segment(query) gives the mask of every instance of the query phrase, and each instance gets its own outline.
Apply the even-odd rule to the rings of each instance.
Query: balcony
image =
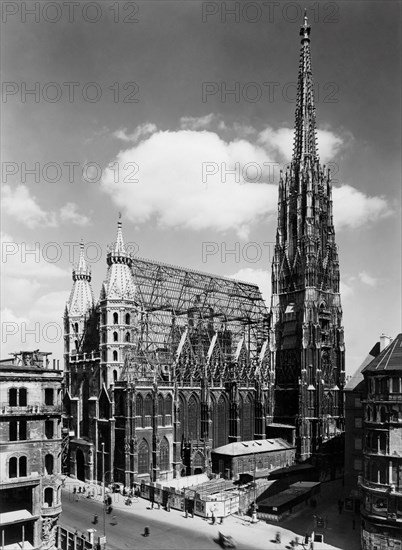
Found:
[[[44,505],[41,509],[41,515],[44,516],[51,516],[62,513],[62,506],[61,501],[59,504],[51,506],[46,506]]]
[[[30,404],[25,406],[11,406],[7,403],[0,403],[0,414],[5,415],[9,415],[22,416],[27,415],[50,414],[62,414],[62,405],[45,405],[41,403]]]

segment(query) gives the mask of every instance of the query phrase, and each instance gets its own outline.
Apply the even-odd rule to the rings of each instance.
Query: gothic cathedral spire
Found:
[[[296,430],[296,441],[299,460],[305,460],[312,456],[324,456],[326,443],[343,431],[343,420],[344,350],[341,303],[339,291],[339,265],[332,211],[332,190],[329,171],[320,165],[318,154],[310,46],[310,28],[306,15],[300,31],[301,39],[301,48],[295,121],[294,147],[292,161],[285,173],[281,173],[279,184],[278,223],[275,250],[272,266],[272,320],[273,362],[275,366],[275,410],[274,421],[294,426]]]

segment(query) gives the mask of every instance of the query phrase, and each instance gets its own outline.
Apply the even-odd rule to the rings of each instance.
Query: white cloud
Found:
[[[62,222],[69,222],[76,225],[82,226],[86,226],[90,224],[90,219],[86,216],[78,213],[78,205],[74,203],[70,202],[63,206],[60,210],[60,218]]]
[[[253,224],[267,214],[277,211],[277,190],[275,185],[261,184],[266,182],[263,163],[272,163],[272,159],[262,147],[254,145],[245,140],[226,142],[215,133],[207,131],[199,132],[182,130],[175,132],[158,132],[131,149],[118,153],[117,160],[119,167],[134,162],[139,166],[138,183],[123,182],[125,174],[121,171],[118,182],[114,181],[116,173],[106,168],[102,181],[102,189],[111,195],[113,202],[135,223],[145,222],[154,217],[161,226],[189,228],[194,230],[213,229],[220,231],[235,229],[238,235],[245,238]],[[243,171],[244,164],[254,163],[261,171],[260,178],[256,180],[256,170]],[[251,176],[259,183],[246,183]],[[236,175],[227,173],[228,170],[237,170]]]
[[[9,185],[1,185],[1,192],[2,197],[1,206],[2,214],[10,216],[16,221],[26,226],[30,229],[35,229],[41,227],[57,227],[60,221],[82,226],[90,223],[89,217],[78,213],[78,206],[74,203],[69,202],[65,206],[61,207],[59,213],[55,212],[47,212],[41,208],[36,197],[31,195],[27,186],[23,185],[17,185],[14,189]]]
[[[212,122],[216,121],[218,117],[212,113],[201,117],[193,117],[189,116],[180,118],[180,128],[184,130],[200,130],[212,127],[211,126]],[[225,130],[225,126],[220,128]]]
[[[127,133],[127,128],[120,129],[114,132],[113,136],[123,141],[136,143],[140,139],[148,136],[152,134],[157,131],[156,125],[152,123],[147,122],[138,126],[131,134]]]
[[[30,195],[29,189],[24,185],[19,185],[12,189],[10,185],[2,185],[2,212],[9,215],[16,221],[22,223],[32,230],[38,227],[53,227],[57,226],[56,215],[54,212],[47,213],[38,204],[36,197]]]
[[[368,274],[368,273],[364,271],[359,273],[359,278],[361,282],[371,287],[373,287],[377,286],[377,279]]]
[[[392,210],[384,197],[378,196],[371,197],[349,185],[346,184],[339,187],[333,187],[333,199],[334,223],[337,230],[347,228],[355,229],[368,223],[387,217],[392,214]]]
[[[292,156],[294,136],[294,129],[285,127],[274,130],[273,128],[269,127],[260,132],[258,136],[258,142],[266,147],[273,154],[280,155],[281,159],[290,162]],[[317,132],[317,139],[320,162],[324,164],[334,159],[344,144],[344,139],[330,130],[320,129]]]
[[[243,268],[233,274],[227,276],[231,278],[250,283],[257,284],[268,307],[270,306],[271,294],[271,273],[270,269],[265,270],[263,269]]]

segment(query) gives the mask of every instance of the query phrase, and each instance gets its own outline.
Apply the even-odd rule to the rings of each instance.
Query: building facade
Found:
[[[277,238],[272,268],[272,307],[269,313],[257,286],[246,283],[130,256],[126,250],[120,220],[115,242],[107,253],[107,269],[99,300],[95,302],[91,285],[91,273],[85,261],[82,247],[78,264],[73,272],[73,286],[65,312],[65,429],[69,434],[69,474],[90,481],[106,477],[129,485],[141,478],[155,480],[211,471],[211,449],[233,442],[264,439],[269,435],[295,442],[299,462],[323,456],[325,445],[334,441],[343,430],[344,346],[339,284],[339,264],[333,224],[330,174],[320,165],[317,148],[309,40],[310,29],[306,17],[301,32],[302,38],[296,116],[294,154],[290,169],[280,177]],[[343,461],[341,446],[336,443],[326,451],[331,460],[337,451]]]
[[[293,157],[289,167],[279,178],[278,222],[274,257],[272,262],[271,339],[275,376],[275,422],[294,425],[296,429],[296,445],[299,462],[323,455],[326,443],[343,432],[344,426],[343,395],[345,376],[344,353],[344,335],[342,323],[342,310],[339,289],[339,262],[333,222],[331,177],[329,170],[320,164],[318,152],[310,48],[310,27],[306,18],[300,32],[302,37],[298,81]]]
[[[263,439],[265,440],[247,441],[243,441],[232,443],[213,449],[212,454],[212,471],[229,479],[233,478],[238,479],[241,474],[248,474],[253,477],[266,476],[274,470],[287,467],[293,465],[295,461],[295,447],[282,439]]]
[[[48,353],[24,351],[14,355],[14,359],[0,361],[0,400],[1,404],[0,425],[0,526],[2,548],[26,547],[24,541],[30,544],[29,548],[44,550],[54,548],[58,516],[61,512],[61,394],[62,372],[57,370],[53,361],[53,371],[49,369]]]
[[[363,425],[364,419],[363,402],[366,397],[366,387],[362,370],[393,340],[382,334],[380,339],[372,348],[359,367],[350,378],[345,385],[345,451],[344,484],[345,510],[360,512],[360,493],[358,483],[358,479],[363,470]]]
[[[377,548],[402,548],[402,334],[399,334],[363,371],[366,388],[366,397],[364,401],[364,422],[363,473],[360,482],[362,500],[361,509],[362,522],[361,533],[363,550],[373,550]]]
[[[250,284],[137,258],[131,258],[124,245],[122,225],[119,220],[116,240],[107,254],[107,271],[98,303],[94,303],[90,272],[85,262],[82,248],[78,264],[73,271],[73,286],[65,312],[65,359],[66,393],[64,398],[66,431],[73,434],[69,442],[69,473],[83,480],[101,480],[104,472],[108,482],[111,478],[129,485],[142,479],[157,480],[210,471],[210,453],[212,448],[234,441],[266,438],[265,427],[272,419],[273,376],[270,371],[269,314],[258,287]]]

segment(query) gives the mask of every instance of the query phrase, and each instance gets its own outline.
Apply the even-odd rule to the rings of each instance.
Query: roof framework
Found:
[[[165,371],[172,367],[171,374],[184,380],[202,378],[206,373],[213,378],[225,378],[225,370],[230,364],[243,362],[244,377],[249,379],[251,365],[258,361],[264,342],[268,337],[268,311],[259,289],[256,285],[144,259],[134,258],[132,267],[136,288],[136,299],[140,313],[137,351],[128,351],[122,378],[130,379],[140,366],[147,364],[153,371],[158,367]]]

